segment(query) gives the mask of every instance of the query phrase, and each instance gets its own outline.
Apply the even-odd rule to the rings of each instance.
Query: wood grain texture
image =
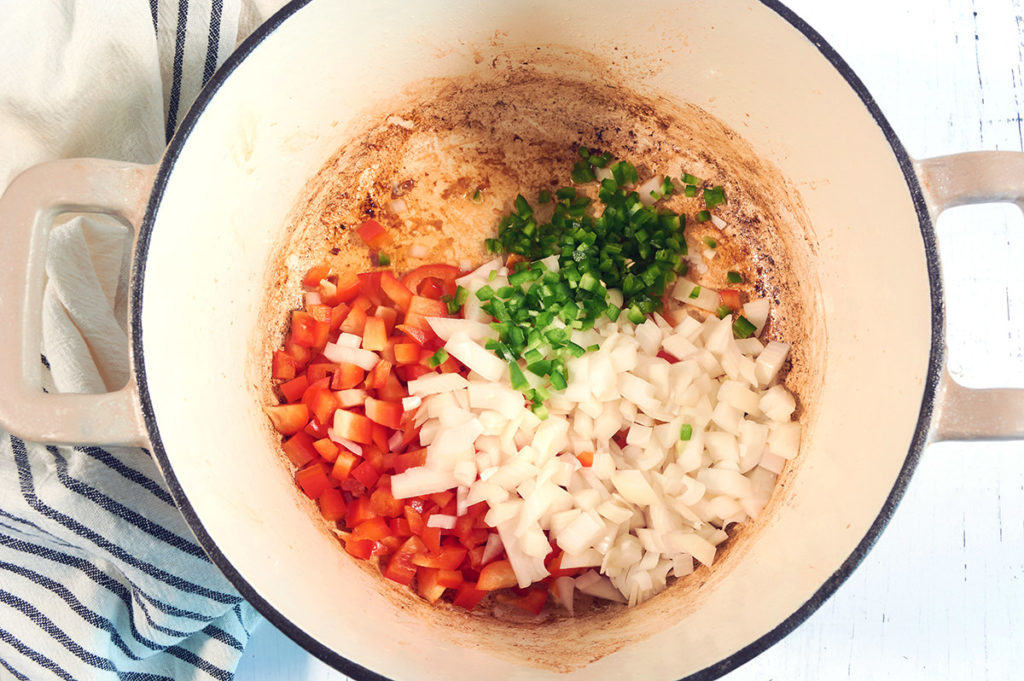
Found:
[[[974,444],[945,443],[929,447],[892,522],[861,566],[825,605],[786,639],[724,678],[730,681],[862,679],[930,680],[935,679],[1010,679],[1024,676],[1024,489],[1024,443]],[[853,3],[789,0],[788,6],[821,33],[861,78],[911,155],[919,158],[974,149],[1024,150],[1024,71],[1024,4],[1019,0],[863,0]],[[1014,206],[956,208],[939,219],[938,228],[946,291],[951,370],[970,386],[1024,386],[1024,219]],[[346,678],[303,652],[268,624],[262,624],[238,670],[237,681],[335,681]],[[883,295],[900,295],[881,282],[866,282]],[[871,219],[871,204],[866,196],[863,219]],[[870,428],[870,423],[852,423],[852,429]]]

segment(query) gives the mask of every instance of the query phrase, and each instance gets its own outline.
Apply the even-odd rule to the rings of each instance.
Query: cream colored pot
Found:
[[[291,4],[244,44],[200,96],[158,166],[142,167],[92,160],[63,161],[36,167],[17,179],[0,203],[5,246],[0,274],[1,325],[0,424],[25,439],[70,443],[129,443],[150,446],[181,509],[212,559],[263,614],[310,651],[355,678],[440,679],[486,678],[665,679],[718,677],[765,649],[812,613],[858,564],[892,514],[924,446],[939,439],[1024,436],[1024,405],[1020,391],[964,389],[945,372],[944,311],[933,220],[944,207],[975,201],[1022,201],[1024,156],[982,152],[916,162],[910,159],[856,76],[812,29],[775,2],[649,2],[640,7],[619,2],[397,2],[345,3],[316,0]],[[804,435],[800,457],[787,468],[770,509],[713,570],[699,573],[639,607],[538,626],[517,625],[433,609],[383,582],[343,553],[302,504],[271,440],[261,410],[267,331],[258,327],[267,307],[269,273],[279,266],[307,183],[365,122],[431,79],[500,79],[525,68],[535,75],[626,87],[667,107],[697,107],[742,137],[743,149],[787,182],[794,222],[771,226],[793,250],[793,267],[780,273],[808,313],[804,347]],[[38,391],[38,321],[48,220],[61,210],[100,210],[120,215],[138,228],[130,310],[134,379],[122,391],[106,395],[44,395]],[[572,112],[581,109],[571,87],[556,97]],[[512,110],[502,120],[537,136]]]

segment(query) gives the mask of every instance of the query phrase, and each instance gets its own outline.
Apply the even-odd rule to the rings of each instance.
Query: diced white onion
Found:
[[[449,392],[468,387],[468,381],[458,373],[447,373],[445,374],[428,374],[408,382],[407,386],[410,394],[424,396]]]
[[[663,175],[655,175],[647,180],[637,187],[640,201],[647,206],[653,205],[658,200],[652,195],[652,191],[660,196],[660,192],[663,181]]]
[[[361,348],[362,340],[361,336],[343,331],[339,336],[336,344],[342,346],[354,348]]]
[[[795,409],[795,400],[792,395],[785,388],[780,385],[776,385],[768,389],[762,397],[760,401],[760,408],[771,419],[776,422],[787,422]]]
[[[335,344],[331,343],[327,343],[323,351],[324,356],[333,363],[345,363],[354,364],[367,371],[372,370],[376,365],[380,359],[377,353],[368,350]]]
[[[439,471],[424,466],[407,469],[409,470],[391,476],[391,485],[392,495],[397,499],[403,499],[421,495],[437,493],[446,491],[456,486],[456,482],[450,472]]]
[[[755,362],[755,375],[760,386],[766,386],[775,380],[788,355],[790,348],[788,344],[776,341],[771,341],[763,349]]]
[[[434,513],[429,516],[426,523],[427,527],[434,527],[444,529],[451,529],[455,528],[457,519],[456,516],[446,514]]]
[[[701,286],[695,297],[691,297],[691,293],[693,292],[697,285],[688,279],[681,277],[677,279],[673,288],[672,295],[675,299],[686,304],[711,312],[715,312],[721,304],[721,298],[717,291],[704,286]]]
[[[392,476],[392,493],[399,499],[457,488],[457,514],[476,503],[487,503],[485,522],[497,529],[485,545],[485,564],[505,554],[522,588],[548,575],[544,563],[552,540],[563,552],[563,568],[592,568],[576,579],[561,578],[556,600],[571,609],[573,591],[633,604],[664,590],[668,576],[681,577],[693,571],[694,560],[710,566],[729,524],[757,517],[767,502],[777,473],[799,452],[800,424],[791,420],[796,398],[776,382],[789,353],[788,344],[733,338],[731,319],[685,314],[658,316],[639,325],[604,319],[587,331],[570,330],[573,343],[598,349],[568,360],[568,386],[547,400],[549,415],[543,421],[529,409],[522,392],[510,387],[507,363],[482,346],[495,335],[473,292],[485,285],[506,286],[508,271],[498,259],[458,280],[471,294],[464,309],[465,319],[431,318],[431,328],[444,341],[447,352],[471,369],[468,380],[457,374],[428,374],[409,382],[403,409],[413,412],[421,446],[427,447],[427,464]],[[688,298],[697,284],[680,277],[671,294],[685,305],[712,312],[721,304],[718,292],[702,286],[695,298]],[[749,302],[743,314],[760,329],[770,313],[767,299]],[[430,526],[452,528],[456,517],[433,515]],[[545,383],[527,372],[531,388]],[[625,429],[624,448],[613,437]],[[609,299],[621,303],[621,294],[610,290]],[[544,263],[556,271],[554,255]],[[684,423],[690,439],[679,439]],[[679,362],[658,356],[662,349]],[[343,334],[339,347],[352,342]]]
[[[333,428],[328,428],[328,436],[331,440],[344,447],[349,451],[360,456],[362,455],[362,446],[350,440],[337,436]]]
[[[770,304],[767,299],[763,298],[750,301],[743,305],[743,316],[755,326],[758,335],[767,321],[770,311]]]
[[[478,342],[490,339],[497,339],[498,334],[487,324],[469,319],[429,317],[427,321],[434,332],[441,340],[448,341],[454,334],[461,332],[471,339]]]
[[[499,381],[508,370],[506,362],[474,341],[463,331],[456,331],[445,344],[445,349],[467,367],[489,381]]]

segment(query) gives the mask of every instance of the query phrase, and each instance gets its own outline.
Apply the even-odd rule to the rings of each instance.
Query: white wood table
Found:
[[[943,443],[927,448],[904,499],[886,531],[858,570],[813,616],[780,643],[728,675],[726,680],[935,679],[1024,679],[1024,443]],[[977,149],[1024,150],[1024,71],[1024,0],[863,0],[853,3],[790,0],[787,5],[818,31],[858,73],[913,158]],[[941,257],[945,266],[951,369],[968,386],[1024,386],[1024,219],[1014,206],[1001,205],[954,209],[938,222]],[[237,681],[332,681],[347,678],[312,657],[265,622],[255,634],[237,672]],[[883,296],[900,296],[883,282],[864,282]],[[871,206],[866,196],[864,219],[871,219]]]

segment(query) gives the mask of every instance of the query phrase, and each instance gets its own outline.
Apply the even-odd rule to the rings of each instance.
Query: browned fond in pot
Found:
[[[691,219],[703,203],[699,198],[672,197],[664,206],[688,215],[686,234],[691,256],[700,257],[703,235],[718,241],[718,255],[701,274],[692,267],[690,277],[711,288],[742,288],[749,297],[770,297],[773,311],[764,337],[792,342],[792,363],[784,382],[798,397],[798,415],[808,425],[819,385],[824,339],[814,337],[822,328],[809,226],[795,190],[735,132],[696,106],[638,94],[613,79],[590,56],[551,51],[494,57],[478,75],[421,83],[370,118],[310,181],[298,204],[266,284],[273,293],[262,317],[260,398],[275,402],[269,374],[270,354],[283,338],[288,309],[300,305],[301,278],[309,266],[327,260],[338,270],[366,271],[371,265],[367,249],[351,228],[370,216],[380,220],[394,237],[387,250],[396,271],[435,262],[480,264],[487,256],[482,245],[520,192],[535,204],[538,190],[566,185],[579,144],[604,151],[636,164],[642,179],[661,172],[677,179],[683,170],[725,188],[729,203],[714,211],[729,224],[725,230]],[[549,614],[536,619],[501,610],[496,617],[429,605],[405,589],[381,579],[381,586],[398,607],[432,618],[468,647],[484,645],[541,667],[566,671],[612,652],[645,633],[643,623],[681,617],[741,559],[745,545],[756,540],[758,527],[771,521],[773,507],[786,502],[785,485],[795,466],[789,465],[771,502],[760,518],[749,522],[721,547],[713,569],[701,568],[654,598],[632,609],[616,606],[583,607],[584,614],[571,618]],[[726,271],[740,270],[749,284],[727,285]],[[409,252],[413,244],[425,245],[427,254],[416,258]],[[469,199],[478,189],[484,199],[478,204]],[[292,484],[283,465],[281,484]],[[394,198],[400,198],[405,208],[396,212]]]

